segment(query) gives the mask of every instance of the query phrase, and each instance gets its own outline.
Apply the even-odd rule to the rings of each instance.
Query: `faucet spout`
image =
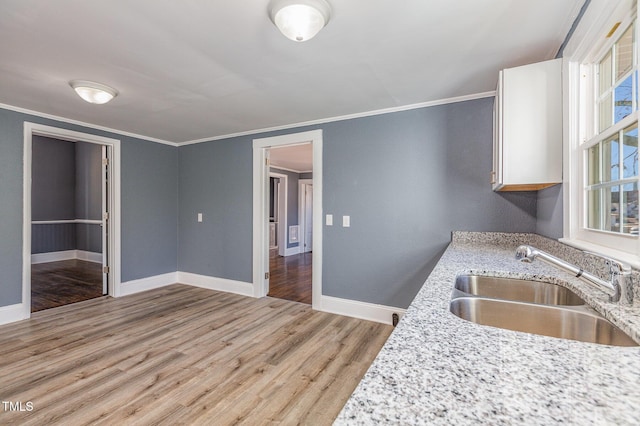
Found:
[[[516,250],[515,258],[520,261],[530,263],[538,259],[571,273],[580,278],[592,286],[604,292],[610,296],[610,301],[619,303],[623,305],[631,305],[633,302],[633,292],[631,287],[630,278],[631,270],[629,266],[615,260],[603,257],[610,272],[610,282],[605,281],[586,271],[581,268],[556,257],[548,253],[531,246],[525,245],[521,245]]]

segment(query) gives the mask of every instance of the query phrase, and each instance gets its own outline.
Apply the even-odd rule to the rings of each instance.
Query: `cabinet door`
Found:
[[[549,61],[503,70],[500,77],[497,95],[497,133],[494,157],[498,184],[494,186],[501,190],[525,190],[540,189],[561,182],[562,178],[562,108],[561,59]]]
[[[493,146],[493,167],[491,175],[492,190],[497,190],[502,184],[503,180],[502,173],[503,167],[502,162],[503,156],[502,139],[503,141],[502,128],[502,84],[503,72],[500,70],[498,85],[494,104],[493,117],[494,123]]]

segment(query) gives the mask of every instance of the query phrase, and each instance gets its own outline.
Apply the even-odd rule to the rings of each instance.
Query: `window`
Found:
[[[581,20],[582,31],[575,31],[580,35],[571,39],[564,52],[566,78],[565,101],[566,105],[565,116],[564,208],[565,216],[563,242],[629,262],[636,267],[640,267],[639,212],[638,208],[640,180],[638,150],[638,120],[640,116],[640,79],[638,63],[638,26],[636,18],[635,1],[617,0],[613,2],[592,3]]]
[[[587,217],[586,228],[613,233],[638,235],[638,119],[636,111],[638,110],[638,82],[637,59],[634,47],[635,25],[631,24],[611,47],[607,49],[603,58],[593,66],[597,74],[595,91],[598,130],[593,138],[585,145],[586,173],[585,197]]]

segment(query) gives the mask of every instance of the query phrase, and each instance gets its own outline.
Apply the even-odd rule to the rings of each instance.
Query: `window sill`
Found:
[[[578,249],[603,255],[628,264],[635,269],[640,269],[640,257],[633,254],[590,242],[582,240],[574,239],[562,238],[558,240],[562,243]]]

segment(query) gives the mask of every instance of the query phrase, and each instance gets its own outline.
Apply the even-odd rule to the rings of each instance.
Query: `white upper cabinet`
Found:
[[[562,59],[556,59],[543,62],[507,69],[500,72],[494,108],[494,135],[492,183],[494,191],[526,191],[542,189],[562,182]]]

